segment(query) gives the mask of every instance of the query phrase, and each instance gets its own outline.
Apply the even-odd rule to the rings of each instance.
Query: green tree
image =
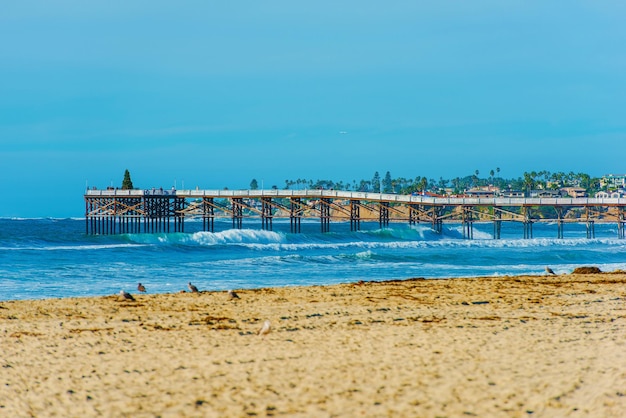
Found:
[[[418,184],[418,188],[420,191],[421,192],[425,192],[427,188],[428,184],[428,181],[426,177],[422,177],[419,182]]]
[[[524,178],[523,182],[524,188],[527,194],[530,195],[531,190],[535,189],[536,182],[535,180],[536,174],[534,171],[529,173],[528,172],[524,172],[523,174]]]
[[[252,180],[250,184],[250,189],[253,190],[257,190],[258,188],[258,183],[256,179],[252,179]]]
[[[124,175],[124,177],[122,183],[122,189],[125,190],[130,190],[134,189],[134,187],[131,179],[130,174],[128,169],[126,169]]]
[[[372,192],[376,193],[380,193],[381,189],[381,185],[380,176],[377,170],[374,174],[374,178],[373,176],[371,183],[372,188]]]
[[[387,171],[383,180],[382,181],[382,187],[383,193],[392,193],[393,191],[393,183],[390,172],[388,171]]]

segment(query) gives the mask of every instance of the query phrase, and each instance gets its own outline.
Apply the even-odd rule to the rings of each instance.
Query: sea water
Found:
[[[243,229],[233,229],[230,219],[216,220],[214,232],[203,232],[201,222],[186,221],[184,233],[86,235],[85,219],[0,219],[0,300],[30,299],[110,295],[125,290],[134,293],[139,282],[143,283],[150,293],[179,292],[191,282],[201,290],[218,290],[303,285],[321,285],[350,282],[421,277],[431,279],[450,277],[516,275],[521,274],[542,275],[546,265],[558,273],[568,273],[578,266],[599,266],[603,271],[626,270],[626,240],[618,238],[617,224],[595,224],[595,239],[586,238],[586,224],[565,224],[564,239],[557,239],[557,224],[535,223],[532,239],[523,239],[523,227],[520,223],[502,222],[501,240],[492,239],[493,223],[474,223],[473,240],[464,239],[462,224],[444,224],[441,234],[432,231],[428,224],[393,223],[382,229],[378,223],[361,223],[361,231],[351,231],[348,222],[331,223],[329,233],[322,233],[319,220],[303,220],[301,233],[290,233],[289,220],[274,220],[272,231],[262,231],[260,219],[245,219]]]

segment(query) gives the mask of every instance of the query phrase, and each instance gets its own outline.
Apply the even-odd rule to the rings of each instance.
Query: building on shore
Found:
[[[535,190],[531,190],[529,197],[534,198],[561,198],[567,196],[567,192],[562,189],[555,190],[551,189],[537,189]]]
[[[619,190],[611,191],[600,191],[596,193],[594,197],[599,199],[618,198],[622,198],[626,197],[626,190],[624,189],[617,189]]]
[[[626,174],[622,174],[616,175],[612,174],[608,174],[603,176],[600,180],[600,187],[604,189],[607,188],[609,189],[626,188]]]
[[[566,187],[561,189],[562,190],[566,192],[570,197],[575,198],[579,198],[586,197],[588,196],[587,191],[586,189],[579,187]]]

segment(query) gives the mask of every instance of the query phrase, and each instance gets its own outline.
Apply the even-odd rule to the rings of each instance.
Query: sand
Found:
[[[468,417],[622,417],[626,410],[626,274],[575,275],[369,282],[320,287],[300,287],[238,290],[240,299],[230,299],[225,292],[158,294],[134,294],[135,301],[121,300],[120,296],[0,302],[0,416],[15,417],[157,417],[287,416],[318,417]],[[262,336],[256,334],[266,319],[271,322],[271,331]]]

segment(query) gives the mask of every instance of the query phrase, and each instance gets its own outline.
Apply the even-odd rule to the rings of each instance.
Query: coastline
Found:
[[[135,301],[123,301],[119,296],[11,301],[0,302],[4,385],[0,386],[0,415],[15,416],[404,416],[617,416],[626,409],[626,272],[579,275],[482,277],[427,280],[415,279],[302,287],[288,287],[239,290],[240,299],[230,299],[225,292],[135,294]],[[256,334],[265,320],[271,321],[272,331],[262,337]]]

